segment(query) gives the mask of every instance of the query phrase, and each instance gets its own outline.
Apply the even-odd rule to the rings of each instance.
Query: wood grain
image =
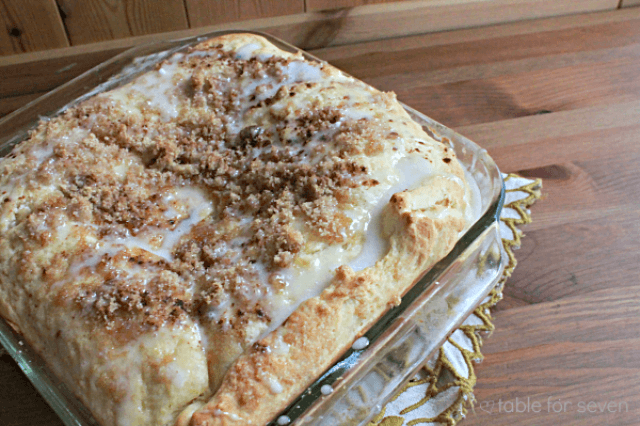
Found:
[[[399,1],[408,1],[406,0],[306,0],[306,11],[327,10],[341,8],[346,8],[373,4],[386,3],[391,3]]]
[[[24,95],[47,92],[96,65],[114,56],[119,50],[108,50],[97,52],[89,57],[82,55],[75,56],[71,55],[60,58],[51,57],[42,59],[30,64],[11,65],[4,67],[0,67],[0,99],[11,98]]]
[[[506,39],[512,36],[523,36],[530,35],[538,38],[541,33],[547,33],[551,31],[561,34],[566,30],[589,32],[593,29],[598,29],[593,35],[598,36],[599,31],[616,31],[615,27],[640,19],[640,9],[633,8],[622,10],[615,10],[596,13],[586,13],[579,16],[562,16],[482,27],[409,36],[395,39],[390,43],[384,39],[368,41],[361,40],[356,44],[340,45],[314,49],[315,54],[332,63],[353,57],[379,54],[384,52],[390,54],[395,52],[411,50],[415,51],[424,48],[447,45],[456,46],[460,43],[467,43],[496,38]],[[20,61],[23,56],[13,57],[14,61]],[[0,58],[0,64],[7,60],[12,58]],[[631,27],[630,34],[635,34],[632,23]],[[64,49],[59,52],[69,51],[73,49]],[[466,51],[465,54],[470,55],[474,53]],[[447,55],[455,52],[447,52]],[[544,49],[545,45],[539,48]]]
[[[42,93],[36,93],[6,97],[1,99],[0,106],[0,118],[10,113],[23,106],[42,95]]]
[[[533,207],[533,223],[523,229],[527,235],[517,255],[519,264],[504,290],[505,300],[499,304],[493,318],[497,329],[484,346],[485,361],[477,366],[476,407],[460,425],[588,426],[605,425],[637,425],[640,414],[640,338],[636,335],[640,324],[640,232],[640,77],[640,8],[624,8],[617,11],[515,23],[491,27],[365,42],[318,49],[314,53],[385,90],[395,90],[403,101],[452,126],[487,149],[503,171],[544,178],[544,198]],[[107,43],[99,50],[66,48],[59,57],[47,51],[41,59],[29,54],[0,63],[0,112],[52,88],[124,47]],[[0,357],[0,379],[10,381],[12,388],[0,392],[0,424],[61,426],[59,422],[7,357]],[[516,412],[516,399],[540,403],[539,411]],[[330,43],[346,42],[353,36],[338,32]],[[562,401],[560,412],[553,412],[553,403]]]
[[[486,147],[493,156],[497,157],[505,170],[514,171],[550,165],[557,161],[566,162],[574,159],[587,160],[621,155],[615,150],[625,146],[628,151],[636,148],[627,146],[640,125],[640,108],[637,102],[601,106],[519,118],[458,128],[460,132]],[[534,150],[535,146],[541,146],[539,153]]]
[[[536,18],[592,11],[612,10],[618,7],[617,0],[579,0],[570,2],[545,0],[465,0],[452,2],[441,0],[422,0],[420,1],[405,1],[356,7],[318,13],[334,17],[336,27],[333,32],[322,29],[316,30],[322,42],[314,42],[309,39],[305,40],[307,47],[317,48],[332,44],[343,44],[330,41],[338,37],[345,37],[344,43],[352,43],[369,39],[398,37],[414,34],[464,28]]]
[[[618,288],[618,282],[609,280],[610,289],[566,298],[558,302],[529,305],[500,312],[496,315],[497,329],[483,349],[485,360],[477,369],[478,383],[474,391],[478,402],[475,409],[463,423],[470,426],[481,425],[503,426],[516,424],[524,426],[557,425],[583,426],[588,425],[636,425],[640,414],[640,388],[634,384],[640,380],[640,339],[635,331],[640,325],[640,287]],[[506,410],[508,401],[514,406],[517,398],[521,401],[539,402],[540,406],[536,409]],[[593,413],[587,408],[593,400]],[[607,409],[606,405],[612,401],[613,405]]]
[[[245,0],[217,1],[185,0],[185,3],[191,27],[199,27],[208,25],[221,24],[251,19],[273,17],[301,13],[305,12],[305,7],[304,0]]]
[[[55,0],[0,0],[0,56],[28,52],[65,47],[70,46],[56,5]]]
[[[391,43],[384,41],[368,43],[364,52],[354,50],[348,55],[344,48],[323,49],[316,53],[336,66],[349,66],[358,62],[356,72],[360,78],[369,79],[374,78],[387,81],[393,76],[393,83],[407,84],[413,82],[417,85],[429,84],[435,76],[435,84],[446,83],[474,78],[468,65],[472,65],[476,76],[484,76],[487,72],[504,73],[515,66],[514,73],[540,70],[580,61],[609,60],[609,55],[603,58],[601,50],[634,45],[640,39],[636,30],[640,17],[640,11],[631,9],[632,13],[617,10],[608,16],[625,16],[616,24],[585,21],[583,25],[572,27],[557,25],[538,26],[535,36],[527,32],[528,23],[501,26],[487,31],[473,30],[462,33],[483,34],[481,38],[456,37],[452,39],[452,34],[437,34],[411,38],[408,42]],[[579,43],[585,36],[585,31],[593,31],[590,41],[595,44],[589,45]],[[570,17],[545,20],[549,25],[574,20]],[[622,59],[628,54],[637,55],[632,48],[626,51],[610,53]],[[438,71],[448,72],[446,81],[441,75],[433,75]],[[397,73],[396,67],[401,67],[404,73]],[[426,74],[427,78],[416,80]],[[583,55],[574,58],[571,54]],[[382,61],[383,56],[389,60]]]
[[[536,43],[532,45],[527,34],[496,37],[483,40],[403,50],[386,53],[355,54],[352,58],[335,59],[330,61],[340,68],[349,68],[356,62],[361,63],[355,69],[356,76],[383,90],[394,90],[400,99],[411,103],[416,109],[428,111],[433,118],[451,126],[457,126],[570,109],[611,101],[615,98],[621,102],[636,100],[640,92],[640,78],[633,72],[640,60],[640,52],[632,43],[640,39],[630,33],[640,21],[621,22],[612,32],[597,25],[591,27],[596,33],[590,46],[579,44],[584,30],[545,31],[537,34]],[[399,75],[391,64],[396,64],[405,71]],[[572,85],[570,93],[561,90],[568,84]],[[382,55],[388,55],[388,63],[381,62]],[[541,45],[546,46],[547,55],[540,50]],[[457,54],[450,53],[451,48],[457,50]],[[602,48],[594,53],[596,47]]]
[[[617,0],[578,0],[569,2],[553,0],[524,0],[517,2],[510,0],[496,0],[489,3],[491,7],[483,7],[479,14],[473,6],[469,9],[461,4],[443,6],[436,10],[434,1],[418,1],[402,2],[389,11],[384,4],[358,7],[346,10],[315,12],[229,23],[152,35],[138,36],[93,43],[87,46],[83,45],[50,53],[47,57],[61,57],[83,53],[90,54],[102,51],[111,51],[158,39],[174,39],[200,35],[216,30],[235,29],[248,29],[268,32],[302,48],[309,49],[357,43],[365,41],[385,39],[467,27],[519,21],[524,19],[617,9]],[[38,58],[27,54],[24,61],[28,62]],[[9,58],[9,63],[15,63],[16,58]],[[4,62],[4,58],[0,58],[0,67]]]
[[[71,44],[75,45],[162,32],[181,30],[189,28],[183,0],[125,0],[121,1],[103,0],[57,0]]]
[[[611,59],[637,56],[633,43],[639,37],[633,30],[640,22],[640,9],[626,9],[621,11],[582,15],[579,20],[570,16],[445,33],[439,33],[396,39],[391,42],[379,41],[315,50],[316,54],[342,68],[352,68],[357,76],[384,90],[394,90],[400,93],[429,85],[452,83],[476,79],[483,76],[497,76],[525,70],[542,72],[565,65],[591,64]],[[0,58],[0,105],[5,101],[17,106],[14,96],[27,93],[44,93],[128,47],[130,39],[68,48],[57,51]],[[591,47],[579,42],[585,31],[594,32],[593,42],[601,49],[596,52]],[[413,106],[420,108],[427,107],[433,111],[435,104],[427,105],[417,96]],[[460,124],[434,110],[435,117],[452,125]],[[153,38],[165,39],[166,34],[142,37],[143,41]],[[544,55],[544,45],[555,50],[553,55]],[[394,73],[394,66],[395,62],[404,69],[403,73]],[[527,43],[533,32],[538,43]],[[189,33],[181,32],[181,36],[196,34],[191,29]],[[465,54],[453,54],[452,49],[457,49]],[[9,111],[5,105],[0,110]],[[451,109],[450,115],[459,110]]]

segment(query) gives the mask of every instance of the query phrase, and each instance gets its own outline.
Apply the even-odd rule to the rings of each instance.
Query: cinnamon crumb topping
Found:
[[[63,234],[52,225],[65,222],[77,224],[76,245],[69,243],[66,283],[58,299],[71,300],[81,311],[115,331],[135,327],[152,328],[193,315],[217,323],[220,329],[240,332],[250,320],[267,324],[274,318],[263,297],[283,291],[289,284],[280,272],[293,266],[310,244],[345,244],[353,237],[352,218],[345,212],[357,203],[352,190],[380,185],[360,159],[381,155],[390,141],[400,141],[402,134],[391,120],[374,120],[370,105],[390,103],[388,95],[377,93],[352,80],[323,82],[322,65],[276,56],[265,59],[239,59],[219,45],[203,54],[195,50],[160,63],[156,70],[119,89],[99,95],[38,126],[27,144],[52,146],[51,153],[32,173],[38,182],[54,187],[55,199],[64,208],[45,217],[52,195],[44,201],[33,200],[32,212],[23,220],[27,227],[24,251],[44,246]],[[179,197],[179,193],[193,190],[209,208],[202,218],[192,195]],[[44,273],[53,288],[57,288],[60,274]],[[14,205],[12,196],[4,196],[2,203]],[[360,111],[355,115],[344,112],[350,110]]]

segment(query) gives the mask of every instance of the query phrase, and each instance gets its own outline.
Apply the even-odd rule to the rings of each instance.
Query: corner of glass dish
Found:
[[[477,184],[481,193],[482,211],[480,218],[462,236],[448,255],[433,266],[413,285],[403,297],[400,305],[385,313],[363,336],[368,345],[364,348],[353,346],[315,382],[271,422],[269,426],[288,424],[315,426],[362,426],[367,424],[402,387],[405,383],[419,371],[446,340],[486,297],[499,281],[507,261],[499,230],[499,219],[504,201],[504,184],[499,169],[486,151],[473,142],[441,124],[403,104],[407,112],[431,136],[454,149],[459,160]]]

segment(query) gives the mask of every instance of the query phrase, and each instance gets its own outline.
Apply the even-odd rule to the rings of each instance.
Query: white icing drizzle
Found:
[[[283,426],[288,425],[291,421],[291,420],[288,416],[284,415],[283,415],[279,417],[278,416],[277,423],[279,426]]]
[[[34,146],[30,151],[31,156],[36,159],[36,164],[39,165],[49,158],[53,155],[53,146],[46,140],[42,145]]]
[[[161,116],[165,119],[177,117],[179,113],[177,96],[173,79],[176,72],[177,64],[169,62],[164,65],[156,71],[151,71],[140,78],[132,86],[133,90],[138,90],[142,95],[148,98],[148,105],[161,112]]]
[[[178,213],[174,208],[179,205],[187,206],[189,216],[183,219],[171,230],[153,228],[141,231],[138,235],[133,235],[128,231],[123,235],[108,235],[96,241],[92,255],[80,261],[74,262],[69,272],[72,276],[76,275],[87,268],[92,269],[107,255],[111,258],[123,250],[136,248],[141,249],[160,257],[169,262],[173,260],[173,251],[178,242],[192,230],[194,226],[213,212],[213,206],[200,189],[193,187],[175,188],[172,193],[165,196],[163,201],[168,205],[167,216],[174,217]],[[151,240],[160,240],[161,244],[154,244]]]
[[[239,60],[249,60],[253,55],[253,53],[261,48],[261,45],[256,43],[249,43],[236,50],[235,58]]]
[[[243,81],[242,95],[246,100],[255,94],[255,99],[252,104],[256,104],[275,95],[281,87],[303,82],[315,82],[321,80],[322,76],[321,64],[311,63],[298,60],[293,60],[281,69],[285,78],[281,81],[269,76],[259,80],[249,79]],[[263,91],[256,95],[256,89],[263,85]]]
[[[151,245],[148,240],[140,237],[128,236],[124,238],[115,238],[113,242],[106,242],[115,246],[119,244],[129,248],[140,248],[163,258],[168,261],[173,260],[173,256],[172,251],[182,237],[188,234],[194,226],[207,217],[213,212],[213,205],[208,201],[200,190],[193,188],[181,188],[176,190],[175,197],[186,203],[190,208],[189,216],[178,223],[176,227],[172,230],[153,230],[152,236],[156,236],[159,234],[162,238],[162,244],[158,247]]]
[[[329,385],[326,384],[321,387],[321,393],[324,395],[328,395],[332,393],[333,392],[333,388]]]
[[[237,421],[242,420],[242,418],[236,414],[234,413],[227,412],[220,409],[216,409],[214,410],[213,411],[213,415],[217,417],[220,417],[225,416]]]
[[[458,235],[461,236],[482,216],[482,200],[479,187],[475,179],[469,171],[464,166],[465,178],[467,184],[464,197],[464,201],[466,206],[465,211],[465,218],[467,225]]]
[[[295,60],[287,64],[283,71],[287,77],[286,81],[290,83],[297,82],[311,82],[320,80],[322,78],[321,65],[315,63],[311,63],[303,61],[299,61]]]
[[[397,193],[406,190],[411,190],[421,185],[422,181],[432,176],[432,169],[429,161],[419,155],[410,155],[399,160],[394,169],[396,173],[388,177],[392,184],[379,199],[373,208],[371,208],[370,219],[364,226],[365,236],[365,241],[358,257],[348,263],[354,271],[359,271],[373,265],[386,254],[388,247],[388,240],[382,236],[382,229],[383,211],[392,196]]]
[[[358,339],[353,343],[352,348],[354,350],[361,350],[365,348],[369,345],[370,342],[369,342],[368,338],[363,336]]]
[[[163,120],[170,120],[177,117],[186,98],[184,84],[186,73],[180,66],[180,60],[184,59],[184,54],[177,53],[169,60],[162,63],[161,67],[156,70],[149,71],[128,84],[117,89],[97,95],[99,98],[119,101],[129,114],[140,114],[143,106],[159,113],[159,117]]]
[[[274,56],[274,54],[270,52],[263,52],[256,55],[256,57],[259,61],[263,62]]]
[[[284,390],[283,386],[277,380],[273,378],[269,378],[268,381],[271,392],[275,394],[279,394],[283,392]]]
[[[178,56],[174,58],[172,58],[173,61],[180,60],[184,57],[185,59],[198,58],[212,57],[216,56],[217,57],[219,56],[219,52],[216,50],[195,50],[183,56]]]
[[[283,355],[288,353],[290,349],[290,345],[284,341],[281,334],[278,334],[278,335],[275,341],[270,348],[271,351],[275,354],[281,354]]]

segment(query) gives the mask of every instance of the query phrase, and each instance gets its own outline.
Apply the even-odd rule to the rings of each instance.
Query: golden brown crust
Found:
[[[176,55],[125,86],[94,97],[43,123],[0,165],[2,169],[0,207],[0,315],[19,325],[24,336],[64,378],[103,424],[264,424],[270,419],[407,290],[424,269],[449,251],[465,225],[465,175],[450,149],[428,137],[390,94],[379,92],[325,64],[308,64],[300,54],[284,53],[259,36],[234,34],[207,40],[184,54]],[[363,261],[357,253],[375,253]]]
[[[330,285],[320,296],[308,300],[299,307],[278,330],[261,340],[238,359],[225,377],[220,388],[207,404],[195,412],[188,424],[194,426],[224,426],[253,424],[262,425],[271,420],[324,371],[339,354],[348,348],[371,324],[371,320],[377,318],[389,308],[399,303],[402,295],[421,273],[450,250],[457,239],[456,234],[467,225],[461,217],[456,220],[434,220],[427,218],[417,218],[411,207],[415,191],[396,194],[391,201],[391,207],[387,221],[400,224],[391,237],[391,248],[387,255],[373,267],[355,273],[347,266],[340,267]],[[282,385],[282,391],[277,393],[272,390],[273,381]],[[266,348],[278,348],[285,344],[287,351]],[[451,187],[454,198],[457,190]]]
[[[449,251],[457,239],[457,235],[467,224],[462,217],[448,216],[437,220],[420,214],[426,206],[448,206],[463,203],[465,188],[447,177],[435,176],[429,183],[413,191],[406,191],[393,195],[385,220],[394,228],[389,231],[390,249],[384,258],[371,267],[355,273],[349,266],[341,266],[327,289],[319,296],[307,300],[292,314],[282,326],[255,344],[238,359],[225,376],[221,386],[208,402],[194,413],[189,424],[193,426],[264,424],[271,420],[326,369],[334,359],[365,331],[372,321],[393,305],[398,304],[402,295],[424,270]],[[464,180],[462,170],[457,162],[452,163],[453,153],[445,151],[440,159],[450,168],[446,171]],[[395,104],[389,114],[405,118],[406,114]],[[416,125],[412,130],[418,139],[427,137]],[[419,150],[425,145],[424,141],[412,149]],[[375,151],[370,149],[369,155],[376,155]]]

